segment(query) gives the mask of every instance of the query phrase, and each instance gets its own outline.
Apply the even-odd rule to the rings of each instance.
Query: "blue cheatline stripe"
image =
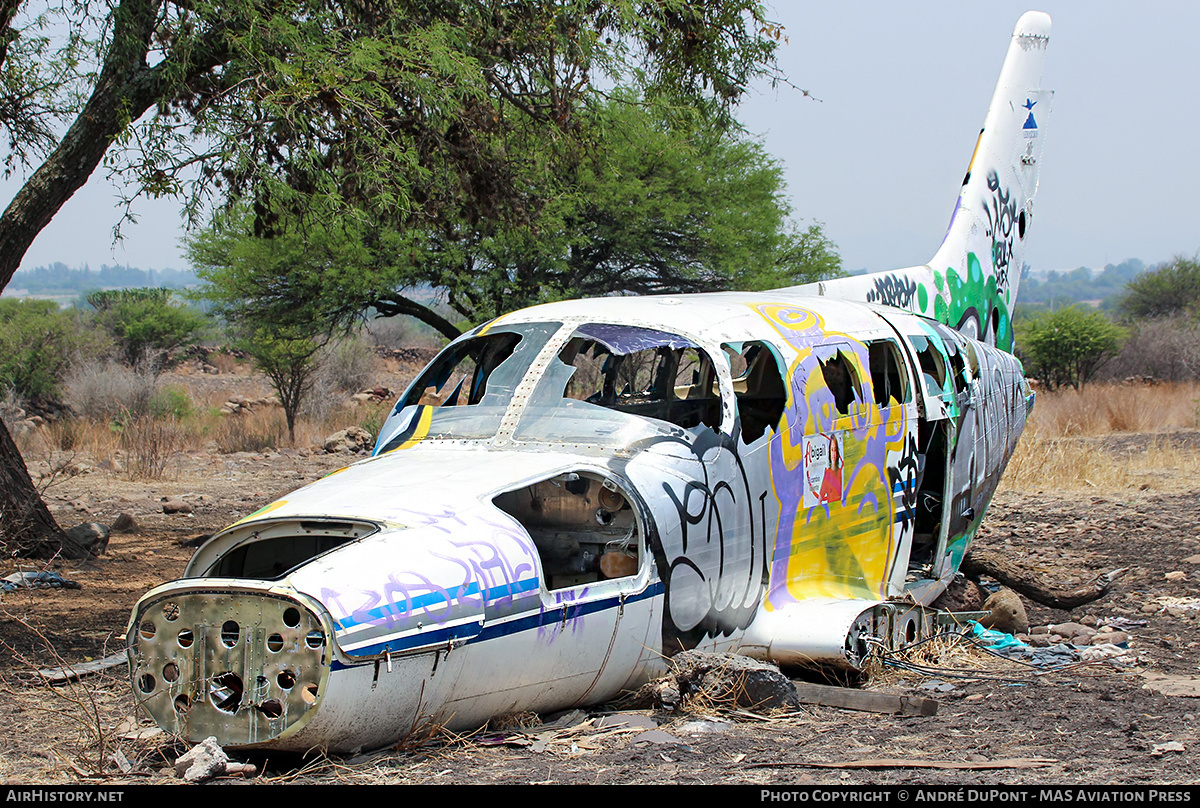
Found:
[[[388,651],[396,653],[409,649],[468,636],[467,644],[472,644],[540,628],[546,625],[564,622],[563,608],[566,607],[566,619],[570,620],[610,609],[621,607],[622,602],[619,596],[599,600],[577,603],[561,603],[552,608],[505,621],[486,625],[481,632],[478,624],[474,622],[446,629],[435,629],[423,630],[419,633],[378,643],[369,647],[355,650],[354,656],[380,655]],[[666,591],[662,581],[655,581],[644,590],[626,597],[623,604],[630,604],[662,595]],[[335,659],[331,664],[331,670],[340,670],[372,663],[345,664]]]
[[[448,588],[445,592],[430,592],[407,600],[407,604],[395,603],[385,606],[381,606],[363,613],[362,619],[357,619],[353,616],[347,616],[337,620],[338,625],[344,630],[386,619],[394,620],[406,613],[411,614],[417,610],[447,604],[453,599],[479,595],[481,590],[478,583],[474,582],[465,586]],[[519,581],[507,583],[487,589],[483,594],[484,600],[488,602],[535,590],[539,584],[539,578],[528,578]]]
[[[372,657],[388,652],[398,653],[417,647],[441,643],[474,636],[480,633],[482,619],[444,628],[432,628],[428,631],[421,630],[406,636],[398,636],[360,648],[345,653],[358,657]]]

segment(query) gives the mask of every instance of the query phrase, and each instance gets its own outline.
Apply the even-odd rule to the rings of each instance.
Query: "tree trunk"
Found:
[[[58,525],[41,499],[29,475],[24,462],[4,422],[0,418],[0,548],[6,556],[50,558],[56,555],[72,559],[90,558],[89,550],[68,536]]]
[[[92,94],[55,149],[16,194],[0,218],[0,291],[8,284],[31,244],[71,196],[86,183],[117,136],[161,98],[171,72],[184,79],[220,63],[228,55],[206,40],[172,53],[152,68],[145,63],[162,0],[123,0],[111,11],[112,39]],[[0,423],[0,539],[7,553],[42,558],[63,555],[71,558],[86,557],[90,552],[63,532],[45,507],[5,426]],[[0,0],[0,24],[15,7],[9,0]]]
[[[960,569],[963,574],[974,579],[982,575],[987,575],[1007,587],[1047,607],[1068,611],[1096,600],[1107,594],[1113,582],[1127,570],[1123,569],[1114,570],[1097,576],[1092,583],[1070,589],[1065,589],[1048,582],[1029,570],[1013,563],[999,554],[979,547],[972,547],[963,559]]]

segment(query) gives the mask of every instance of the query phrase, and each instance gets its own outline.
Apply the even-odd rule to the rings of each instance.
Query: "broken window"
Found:
[[[890,340],[875,340],[867,343],[871,378],[876,403],[885,408],[910,401],[910,393],[907,373],[897,344]]]
[[[495,505],[519,521],[529,534],[537,548],[548,590],[555,590],[637,575],[643,552],[638,520],[630,503],[615,482],[584,472],[571,472],[495,497]]]
[[[742,442],[748,444],[758,439],[769,429],[777,431],[786,404],[787,389],[780,371],[778,360],[765,343],[755,341],[721,346],[729,360],[740,421]]]
[[[238,538],[232,547],[224,550],[218,559],[206,567],[200,565],[200,575],[227,578],[243,578],[263,580],[279,580],[297,568],[322,555],[345,544],[376,532],[376,526],[367,523],[320,520],[268,522],[248,527],[238,532],[249,534]],[[203,563],[205,553],[210,554],[219,549],[215,546],[201,551],[189,566]]]
[[[488,384],[498,366],[513,355],[514,350],[521,341],[521,335],[513,333],[496,333],[462,342],[452,346],[437,357],[410,390],[402,405],[467,406],[479,404],[489,390]],[[495,386],[490,391],[493,398],[504,393]]]
[[[843,415],[848,415],[851,403],[863,400],[861,381],[849,359],[851,355],[849,346],[841,345],[817,346],[814,350],[818,358],[820,371],[825,385],[833,396],[837,413]]]
[[[722,410],[714,363],[705,352],[685,337],[647,328],[610,324],[584,324],[575,330],[546,372],[516,433],[519,439],[587,440],[627,429],[628,422],[605,415],[596,410],[606,410],[667,423],[690,430],[701,428],[719,429]]]
[[[539,350],[561,326],[554,323],[534,323],[492,328],[488,332],[452,343],[427,366],[398,404],[382,430],[379,453],[390,451],[416,438],[490,438],[496,433],[515,390],[532,364]]]
[[[944,358],[936,348],[931,340],[922,336],[911,336],[910,340],[916,352],[927,394],[931,396],[940,396],[945,392],[946,370]]]

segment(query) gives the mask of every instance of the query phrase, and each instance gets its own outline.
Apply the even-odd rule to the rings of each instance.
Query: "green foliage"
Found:
[[[713,108],[699,112],[650,103],[632,92],[618,92],[587,119],[595,150],[566,172],[542,177],[531,196],[545,201],[522,222],[486,221],[395,227],[370,218],[368,213],[311,215],[302,220],[280,214],[269,237],[254,234],[255,213],[237,209],[188,241],[189,259],[209,285],[206,292],[227,316],[272,322],[295,317],[324,324],[324,331],[347,326],[371,306],[384,315],[412,314],[448,336],[457,336],[459,326],[420,301],[414,291],[433,289],[464,321],[481,322],[515,308],[558,299],[624,293],[638,294],[772,288],[841,275],[839,257],[817,224],[802,230],[790,222],[780,166],[755,142],[730,129]],[[543,136],[529,134],[519,151],[542,154]]]
[[[157,288],[140,288],[114,289],[94,291],[87,295],[87,301],[97,312],[104,312],[117,308],[123,303],[134,302],[150,302],[162,304],[169,304],[171,297],[171,290],[159,287]]]
[[[580,121],[594,97],[593,80],[605,85],[637,81],[653,96],[685,104],[709,98],[725,107],[741,95],[752,77],[767,72],[780,36],[757,0],[697,2],[618,0],[585,3],[539,0],[503,4],[401,0],[348,4],[326,0],[264,4],[251,0],[201,0],[183,7],[164,3],[159,39],[172,43],[172,50],[215,61],[221,69],[189,76],[182,57],[177,71],[162,70],[164,82],[176,82],[153,116],[127,129],[116,163],[137,175],[145,194],[175,194],[190,186],[193,213],[209,192],[253,199],[257,234],[274,231],[280,211],[301,214],[312,206],[362,208],[394,225],[521,219],[539,204],[527,191],[586,150],[586,129]],[[529,153],[518,148],[531,131],[546,132],[543,151]],[[158,0],[139,0],[152,11]],[[186,179],[198,165],[199,180]]]
[[[1124,334],[1102,313],[1071,306],[1052,311],[1038,313],[1019,322],[1018,345],[1028,373],[1036,378],[1050,390],[1069,385],[1078,390],[1092,377],[1103,362],[1118,351]]]
[[[194,403],[186,390],[176,386],[167,386],[156,391],[149,401],[149,410],[152,417],[159,418],[170,418],[181,421],[191,416],[195,410]]]
[[[92,293],[88,298],[89,303],[97,309],[96,323],[111,335],[117,345],[122,361],[130,367],[138,367],[149,360],[155,368],[163,368],[166,352],[185,343],[206,325],[206,319],[202,314],[171,302],[171,290],[159,288],[114,290]]]
[[[95,356],[103,347],[102,341],[79,325],[75,316],[58,308],[52,301],[6,299],[0,299],[0,387],[9,388],[21,399],[41,398],[55,400],[60,396],[62,380],[76,355]]]
[[[1186,311],[1194,315],[1200,314],[1200,255],[1189,259],[1181,255],[1164,265],[1141,274],[1128,283],[1127,290],[1119,305],[1120,311],[1129,318],[1150,318],[1168,316]]]

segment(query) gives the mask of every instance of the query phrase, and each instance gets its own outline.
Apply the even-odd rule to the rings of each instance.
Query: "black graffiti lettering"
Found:
[[[915,435],[909,434],[903,448],[901,457],[894,467],[888,467],[887,472],[893,492],[899,483],[901,494],[900,500],[901,508],[900,519],[903,529],[915,521],[918,487],[920,483],[920,462],[918,458],[918,445]]]
[[[667,439],[689,445],[704,479],[690,481],[679,490],[663,482],[663,493],[674,506],[679,519],[680,543],[677,553],[665,553],[659,568],[665,571],[664,581],[667,604],[663,619],[663,646],[674,650],[695,647],[704,636],[716,636],[747,627],[755,616],[769,580],[768,551],[766,544],[766,502],[769,492],[764,490],[755,498],[742,457],[738,454],[739,442],[736,427],[732,437],[712,432],[700,436],[693,442],[676,438]],[[673,625],[670,604],[676,593],[673,579],[678,570],[705,582],[710,593],[725,592],[720,599],[725,605],[712,604],[698,625],[690,627]],[[736,469],[734,479],[713,481],[709,475],[712,464],[703,462],[705,455],[713,450],[726,455]],[[747,545],[750,549],[749,558],[730,567],[730,560],[743,553]],[[715,552],[716,565],[701,560],[705,555]]]
[[[1010,192],[1001,187],[998,175],[994,169],[989,171],[987,178],[987,185],[992,194],[991,201],[983,206],[988,222],[986,234],[991,240],[991,257],[999,290],[1007,287],[1009,269],[1013,259],[1015,234],[1014,227],[1018,219],[1016,200],[1012,198]]]
[[[913,279],[896,275],[888,274],[876,279],[874,289],[868,291],[866,298],[868,302],[910,309],[919,286]]]

